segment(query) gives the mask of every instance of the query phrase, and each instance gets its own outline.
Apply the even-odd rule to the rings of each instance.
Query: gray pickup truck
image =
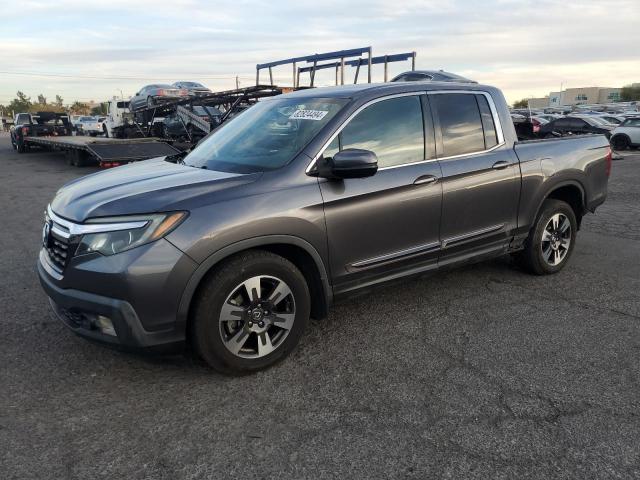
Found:
[[[503,95],[496,88],[468,83],[402,82],[302,90],[262,101],[218,129],[183,159],[159,158],[91,175],[63,186],[47,208],[38,265],[40,280],[57,315],[78,334],[116,346],[161,349],[190,342],[210,365],[226,373],[244,373],[264,368],[285,357],[295,347],[310,317],[323,318],[332,302],[382,283],[472,261],[511,253],[525,269],[537,274],[555,274],[569,262],[582,217],[605,201],[612,156],[606,138],[600,135],[518,142]]]

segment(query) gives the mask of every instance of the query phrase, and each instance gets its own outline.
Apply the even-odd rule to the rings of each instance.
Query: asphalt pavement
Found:
[[[34,269],[41,239],[43,209],[62,183],[97,170],[67,166],[63,156],[45,152],[15,153],[5,135],[0,137],[0,473],[1,479],[273,479],[476,478],[481,479],[640,478],[640,155],[627,154],[614,163],[608,200],[596,213],[585,218],[571,262],[559,275],[532,277],[515,268],[508,257],[385,288],[333,308],[328,319],[312,322],[295,354],[272,369],[239,379],[221,376],[190,355],[151,357],[117,352],[88,342],[72,334],[52,315]]]

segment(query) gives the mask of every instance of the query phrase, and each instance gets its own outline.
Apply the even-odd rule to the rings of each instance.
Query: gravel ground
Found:
[[[240,379],[217,375],[189,356],[150,357],[114,352],[76,337],[51,315],[35,273],[43,207],[62,183],[95,170],[67,167],[62,156],[43,152],[17,155],[5,135],[0,138],[0,203],[3,207],[0,240],[0,479],[31,479],[326,478],[507,478],[640,478],[640,470],[640,212],[640,154],[615,161],[608,200],[595,215],[586,217],[571,264],[558,275],[543,278],[526,275],[502,259],[383,289],[370,296],[335,306],[327,320],[312,323],[295,354],[273,369]]]

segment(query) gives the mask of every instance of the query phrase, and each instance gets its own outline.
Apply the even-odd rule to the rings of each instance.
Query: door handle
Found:
[[[419,177],[413,182],[415,186],[416,185],[422,185],[429,184],[433,183],[437,181],[437,177],[432,175],[424,175]]]
[[[502,169],[507,168],[510,164],[509,162],[505,161],[498,161],[492,165],[492,169]]]

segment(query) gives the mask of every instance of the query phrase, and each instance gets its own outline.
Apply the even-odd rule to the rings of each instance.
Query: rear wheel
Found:
[[[287,356],[296,346],[308,322],[310,311],[310,298],[308,286],[302,273],[289,260],[269,252],[256,250],[243,253],[222,264],[209,278],[204,285],[196,302],[194,313],[193,341],[199,353],[210,366],[224,373],[243,374],[259,370],[272,365]]]
[[[611,140],[611,144],[614,150],[625,150],[629,148],[631,143],[629,138],[625,135],[615,135]]]
[[[535,224],[526,241],[524,251],[520,252],[517,257],[522,266],[531,272],[540,275],[556,273],[566,265],[573,251],[575,245],[577,229],[576,215],[570,205],[560,200],[548,199],[543,204]]]

